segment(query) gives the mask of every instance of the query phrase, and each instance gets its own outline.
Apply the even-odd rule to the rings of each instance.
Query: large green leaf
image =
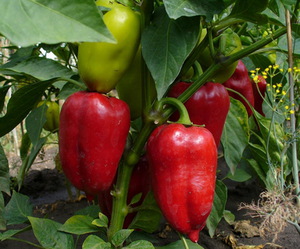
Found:
[[[165,9],[161,7],[154,13],[152,24],[146,28],[142,36],[142,51],[144,59],[156,83],[157,92],[159,100],[163,96],[170,84],[175,80],[181,69],[183,63],[187,57],[191,52],[197,43],[200,25],[199,17],[182,17],[176,20],[170,19],[165,11]]]
[[[214,14],[217,14],[224,10],[225,6],[222,0],[208,0],[204,1],[194,0],[164,0],[164,4],[167,12],[170,17],[171,18],[176,19],[182,16],[206,16],[206,21],[211,21],[213,17]]]
[[[74,247],[74,241],[72,235],[65,233],[61,232],[58,230],[61,225],[60,223],[54,221],[49,219],[30,217],[28,217],[29,220],[32,226],[33,231],[35,236],[39,242],[44,248],[59,249],[73,249]]]
[[[0,1],[0,33],[8,38],[13,43],[20,46],[27,46],[42,42],[50,44],[64,42],[91,41],[101,41],[110,42],[114,41],[106,27],[93,0],[61,0],[57,1],[39,0],[10,0],[8,1]]]
[[[213,237],[216,229],[223,216],[227,200],[227,187],[222,181],[218,180],[216,182],[216,187],[214,199],[213,206],[212,210],[206,222],[206,225],[208,229],[209,233],[210,236]]]
[[[26,196],[21,194],[14,191],[12,196],[10,200],[6,206],[4,210],[3,216],[6,220],[8,225],[19,224],[23,223],[27,221],[28,221],[28,216],[32,215],[33,209],[32,205],[30,204],[29,197]]]
[[[250,22],[262,24],[263,23],[267,23],[268,19],[266,15],[260,13],[263,11],[267,8],[269,0],[246,0],[248,1],[242,0],[237,0],[231,12],[229,17],[238,19],[242,19]]]
[[[18,90],[13,94],[8,103],[6,115],[0,118],[0,137],[4,136],[5,134],[9,132],[19,124],[28,114],[33,108],[44,92],[54,81],[50,80],[49,81],[37,82],[24,87]]]
[[[230,109],[226,119],[221,140],[223,145],[224,155],[226,162],[230,169],[232,174],[234,174],[236,168],[242,157],[243,152],[247,145],[249,140],[249,133],[248,116],[245,108],[243,104],[239,101],[232,98],[231,99]]]
[[[58,77],[70,78],[76,73],[66,67],[55,61],[44,57],[31,57],[21,61],[17,63],[13,60],[5,64],[0,67],[0,72],[7,75],[16,74],[14,73],[29,75],[39,80],[43,81]]]

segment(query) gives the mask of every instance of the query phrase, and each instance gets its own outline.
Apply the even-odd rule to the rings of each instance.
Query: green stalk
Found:
[[[293,104],[294,102],[295,104],[294,89],[294,81],[292,72],[288,72],[289,81],[290,87],[290,102],[292,103],[291,108],[291,113],[290,117],[291,123],[291,131],[294,137],[296,133],[296,127],[295,108]],[[296,195],[300,195],[299,181],[299,177],[298,174],[299,170],[297,162],[297,147],[296,138],[292,143],[292,162],[293,166],[292,173],[293,171],[294,184],[296,192]],[[292,34],[290,18],[290,13],[287,9],[286,12],[286,20],[287,30],[288,52],[288,59],[289,67],[293,69],[293,53]]]
[[[118,171],[118,175],[117,179],[116,188],[113,195],[113,203],[112,216],[110,226],[108,230],[108,241],[112,241],[111,240],[114,234],[123,228],[125,218],[128,213],[127,197],[131,175],[135,164],[138,162],[139,158],[142,153],[144,146],[147,140],[155,126],[153,122],[147,122],[144,126],[142,130],[136,140],[130,152],[126,156],[123,162],[120,166]]]

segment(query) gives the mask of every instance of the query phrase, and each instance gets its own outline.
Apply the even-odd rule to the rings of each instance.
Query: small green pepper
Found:
[[[59,104],[53,101],[51,101],[43,100],[38,103],[37,107],[41,106],[41,105],[45,104],[47,105],[47,109],[45,114],[46,118],[46,121],[43,127],[46,130],[51,132],[55,132],[58,131],[59,125],[59,119],[60,109]]]

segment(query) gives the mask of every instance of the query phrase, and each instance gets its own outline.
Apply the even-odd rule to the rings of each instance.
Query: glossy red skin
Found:
[[[199,233],[205,225],[206,220],[211,211],[214,197],[216,175],[217,161],[217,150],[213,136],[206,128],[193,126],[186,128],[183,124],[172,123],[174,124],[163,125],[155,129],[149,138],[147,145],[147,156],[150,168],[152,183],[152,188],[157,202],[164,216],[172,227],[181,233],[186,234],[193,242],[197,242],[199,238]]]
[[[256,84],[253,79],[252,81],[251,81],[253,89],[254,99],[255,101],[254,106],[255,110],[261,114],[261,115],[265,116],[264,112],[263,114],[262,106],[264,99],[265,94],[267,86],[267,83],[265,79],[262,75],[258,75],[258,81]]]
[[[127,203],[130,204],[132,198],[138,194],[142,193],[141,199],[136,203],[131,205],[131,207],[136,207],[141,205],[146,196],[149,192],[151,188],[151,184],[150,173],[148,163],[145,157],[142,157],[138,164],[137,164],[133,170],[131,178],[128,192]],[[104,214],[110,219],[112,212],[112,205],[113,199],[111,193],[110,193],[113,188],[112,186],[110,189],[105,191],[101,191],[98,195],[98,200],[101,211]],[[135,216],[136,212],[134,213],[129,213],[125,219],[123,228],[128,228]]]
[[[209,82],[204,85],[187,100],[184,104],[188,110],[189,116],[191,120],[194,124],[203,125],[213,134],[217,147],[219,145],[222,134],[223,129],[225,122],[230,106],[230,100],[229,95],[225,87],[218,83]],[[191,83],[183,82],[178,82],[169,90],[168,96],[177,98],[179,96],[191,85]],[[179,113],[175,112],[170,119],[172,121],[176,121],[179,117]]]
[[[124,149],[130,125],[130,115],[129,108],[126,103],[118,99],[112,97],[110,98],[96,92],[88,92],[82,91],[75,93],[68,98],[63,105],[60,117],[59,140],[59,152],[63,170],[66,176],[75,187],[80,190],[85,191],[87,195],[95,195],[102,191],[110,188],[114,179],[118,165]]]
[[[251,106],[254,106],[254,98],[251,80],[248,74],[248,70],[244,64],[240,59],[233,75],[226,81],[222,84],[227,88],[229,88],[234,90],[238,92],[246,98]],[[248,116],[252,116],[252,111],[248,104],[238,95],[230,91],[228,91],[230,96],[242,102],[247,110]]]

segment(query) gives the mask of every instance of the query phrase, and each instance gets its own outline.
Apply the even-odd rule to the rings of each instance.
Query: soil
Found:
[[[232,212],[235,216],[235,223],[241,225],[239,229],[235,225],[230,225],[223,219],[219,224],[214,237],[212,238],[208,235],[208,231],[205,229],[201,231],[199,244],[206,249],[261,249],[263,248],[268,249],[272,248],[293,249],[299,248],[300,242],[300,236],[295,227],[291,225],[287,225],[286,229],[280,234],[275,242],[272,242],[273,237],[263,238],[259,235],[258,228],[259,220],[250,217],[246,214],[246,210],[238,210],[240,203],[250,203],[257,200],[259,195],[262,190],[257,182],[239,183],[228,180],[225,180],[228,190],[228,199],[226,209]],[[58,222],[63,223],[77,211],[89,205],[88,201],[84,198],[77,201],[68,201],[68,195],[65,186],[65,177],[55,169],[54,158],[57,153],[57,147],[52,146],[42,153],[37,159],[28,174],[26,178],[21,192],[29,196],[32,204],[34,205],[34,216],[41,217],[46,216]],[[162,246],[179,239],[177,234],[169,228],[168,224],[162,223],[162,230],[153,236],[153,239],[158,242],[155,246]],[[25,243],[9,240],[0,242],[0,249],[13,249],[17,248],[24,249],[35,248]],[[18,238],[25,239],[38,244],[31,230],[18,235]],[[9,157],[11,165],[16,166],[11,168],[11,175],[15,174],[19,163],[17,157]],[[218,165],[222,172],[217,176],[219,178],[226,173],[226,167],[221,159]],[[81,244],[84,238],[79,239],[78,248],[81,248]],[[11,226],[9,228],[19,228],[23,226]],[[76,194],[74,188],[72,193]]]

